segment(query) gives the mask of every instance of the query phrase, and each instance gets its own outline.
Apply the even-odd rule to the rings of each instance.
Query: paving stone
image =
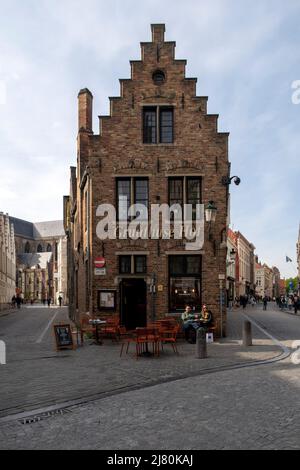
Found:
[[[0,424],[0,449],[19,449],[142,449],[225,449],[300,448],[299,402],[300,368],[287,360],[272,364],[191,377],[129,391],[72,407],[67,414],[54,416],[36,423],[24,425],[14,421]],[[112,387],[136,384],[149,385],[152,380],[170,377],[174,374],[201,372],[201,367],[233,364],[237,361],[246,363],[254,359],[271,357],[279,353],[278,349],[258,331],[254,330],[256,346],[244,352],[236,341],[238,333],[229,338],[227,343],[215,343],[209,350],[210,359],[204,362],[194,359],[190,344],[180,344],[180,357],[168,352],[159,359],[137,361],[130,356],[119,359],[119,346],[106,341],[104,346],[87,346],[70,353],[65,358],[38,360],[39,351],[34,348],[32,354],[37,356],[35,361],[23,360],[19,347],[26,342],[26,331],[31,332],[28,336],[34,338],[35,319],[40,326],[50,320],[46,315],[41,322],[28,310],[28,324],[19,326],[17,321],[10,321],[9,316],[0,319],[0,329],[11,342],[10,346],[15,362],[0,368],[1,384],[0,400],[2,411],[10,405],[12,410],[29,408],[35,400],[52,401],[65,400],[79,394],[108,390]],[[248,309],[246,313],[265,326],[274,336],[281,335],[282,340],[289,346],[292,339],[300,338],[300,320],[273,309],[267,312]],[[234,311],[229,319],[234,323],[233,330],[240,332],[242,325],[241,311]],[[50,353],[52,344],[49,336],[41,346],[41,350]],[[17,345],[12,341],[14,330],[18,335]],[[62,319],[67,311],[61,311]],[[19,334],[23,327],[24,335]],[[27,344],[29,355],[31,347]],[[16,391],[17,383],[21,389]],[[9,404],[9,395],[13,401]]]

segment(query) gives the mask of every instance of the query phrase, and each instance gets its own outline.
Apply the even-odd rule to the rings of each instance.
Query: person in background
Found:
[[[243,294],[241,302],[243,309],[245,309],[248,303],[248,298],[245,294],[244,296]]]
[[[63,301],[62,296],[59,296],[58,299],[60,308],[62,305],[62,299]]]
[[[263,310],[267,310],[268,298],[266,295],[263,297]]]
[[[297,294],[295,294],[293,300],[294,308],[294,312],[297,316],[297,314],[299,306],[299,298]]]
[[[51,300],[50,296],[47,300],[48,307],[52,306],[51,305]]]
[[[20,296],[18,295],[16,298],[16,300],[17,308],[20,309],[21,307],[22,300]]]
[[[283,310],[284,308],[285,303],[285,299],[283,295],[281,295],[279,301],[279,306],[280,310]]]

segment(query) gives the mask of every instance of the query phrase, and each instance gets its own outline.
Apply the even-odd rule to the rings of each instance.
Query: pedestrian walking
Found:
[[[21,307],[22,300],[20,296],[17,296],[16,299],[17,308],[20,309]]]
[[[279,300],[279,306],[280,310],[283,310],[285,305],[285,297],[282,295]]]
[[[263,298],[263,310],[267,311],[265,310],[267,310],[268,301],[268,297],[265,295]]]
[[[47,300],[48,307],[52,306],[51,305],[51,300],[50,296]]]
[[[62,296],[59,296],[58,299],[60,308],[62,305],[62,300],[63,300]]]
[[[244,296],[241,296],[241,302],[243,309],[245,309],[247,305],[248,301],[248,297],[246,295],[242,295]]]
[[[298,295],[294,295],[293,301],[294,307],[294,313],[297,315],[298,310],[299,306],[299,299]]]
[[[14,295],[11,300],[11,305],[14,309],[16,306],[16,296]]]

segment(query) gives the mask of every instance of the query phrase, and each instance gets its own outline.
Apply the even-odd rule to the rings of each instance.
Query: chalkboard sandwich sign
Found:
[[[71,325],[69,324],[55,324],[57,325],[53,325],[57,351],[65,349],[75,349],[75,346],[73,341]]]

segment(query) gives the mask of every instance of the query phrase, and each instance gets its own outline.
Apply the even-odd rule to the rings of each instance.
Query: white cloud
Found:
[[[255,4],[247,0],[208,0],[120,1],[87,0],[83,3],[78,0],[30,0],[22,3],[12,0],[3,4],[0,22],[0,84],[5,83],[5,104],[0,106],[0,166],[1,170],[0,209],[21,217],[37,220],[62,217],[62,195],[68,192],[70,164],[74,164],[76,157],[77,91],[87,85],[94,94],[94,115],[107,113],[109,104],[108,97],[119,93],[118,77],[129,77],[130,71],[128,60],[140,57],[139,42],[150,40],[150,22],[166,22],[166,40],[177,40],[177,58],[188,58],[188,75],[199,76],[198,93],[209,96],[209,112],[220,112],[220,130],[230,130],[230,157],[233,172],[242,177],[242,185],[232,188],[232,220],[255,244],[261,257],[279,262],[287,250],[293,258],[299,218],[299,133],[300,107],[291,105],[291,83],[299,77],[300,50],[295,39],[298,35],[299,1],[291,0],[285,4],[277,0],[272,0],[272,8],[267,0]]]

